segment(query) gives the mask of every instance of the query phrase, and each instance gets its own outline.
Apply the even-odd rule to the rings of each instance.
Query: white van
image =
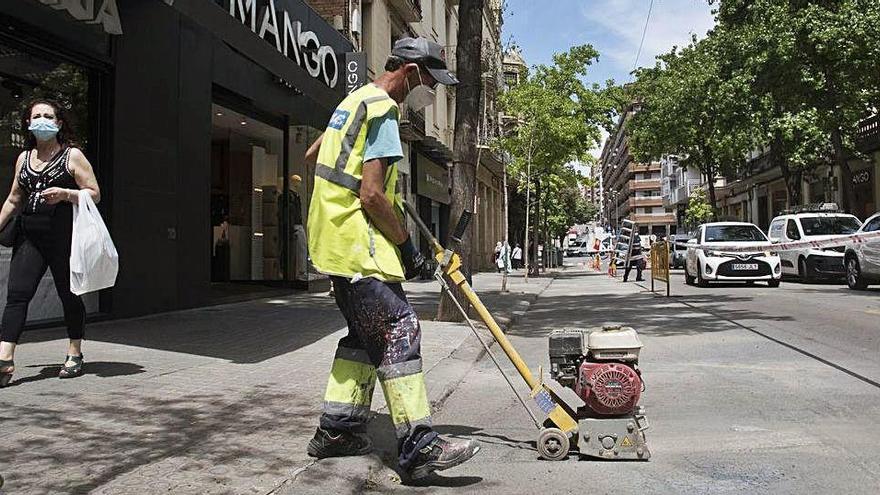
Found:
[[[822,240],[842,237],[857,232],[861,225],[857,217],[838,211],[836,203],[825,203],[796,208],[778,216],[773,219],[768,230],[768,236],[773,244],[810,240]],[[804,281],[811,281],[819,279],[838,279],[842,281],[845,277],[844,258],[845,246],[821,248],[820,249],[809,247],[793,250],[780,251],[778,254],[781,260],[783,275],[795,276]]]

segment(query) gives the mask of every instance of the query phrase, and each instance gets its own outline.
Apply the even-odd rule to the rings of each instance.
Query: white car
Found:
[[[796,213],[780,215],[773,219],[768,230],[768,235],[772,243],[785,243],[806,240],[816,241],[837,238],[855,233],[862,224],[857,217],[845,213],[818,211],[805,211]],[[839,247],[815,248],[808,247],[779,252],[783,275],[795,275],[802,281],[807,282],[819,279],[843,279],[845,275],[844,262],[844,245]]]
[[[689,240],[685,263],[685,282],[690,285],[696,283],[703,288],[711,281],[766,281],[770,287],[778,287],[781,279],[781,266],[779,257],[770,251],[772,245],[769,240],[755,224],[740,222],[716,222],[701,225],[693,234],[693,238]],[[724,251],[732,247],[744,247],[755,248],[755,252],[748,253]]]
[[[852,242],[847,245],[845,251],[845,263],[847,284],[852,289],[863,290],[870,284],[880,284],[880,239],[875,239],[869,242],[856,243]],[[858,233],[880,232],[880,213],[876,213],[865,221]]]

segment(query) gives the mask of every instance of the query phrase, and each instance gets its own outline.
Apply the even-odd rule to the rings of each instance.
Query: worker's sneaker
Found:
[[[320,428],[318,428],[313,438],[309,443],[307,449],[308,456],[319,458],[366,455],[372,451],[372,442],[366,435],[341,431],[330,431]]]
[[[478,442],[474,440],[446,440],[438,436],[420,450],[410,470],[411,479],[418,479],[428,476],[431,472],[445,470],[461,464],[473,457],[481,448]]]

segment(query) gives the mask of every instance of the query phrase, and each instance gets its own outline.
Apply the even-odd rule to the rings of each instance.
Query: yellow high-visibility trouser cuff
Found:
[[[324,412],[333,415],[364,419],[368,417],[376,379],[376,368],[370,364],[344,359],[336,357],[333,363],[324,399]]]
[[[423,373],[420,371],[414,374],[382,379],[381,382],[388,407],[398,438],[404,438],[418,425],[431,425],[430,405],[428,401],[424,377]]]

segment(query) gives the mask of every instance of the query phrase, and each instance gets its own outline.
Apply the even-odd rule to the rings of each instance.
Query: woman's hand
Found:
[[[41,195],[49,205],[54,205],[64,201],[70,202],[72,203],[77,196],[76,191],[69,189],[55,187],[51,187],[44,190]]]

